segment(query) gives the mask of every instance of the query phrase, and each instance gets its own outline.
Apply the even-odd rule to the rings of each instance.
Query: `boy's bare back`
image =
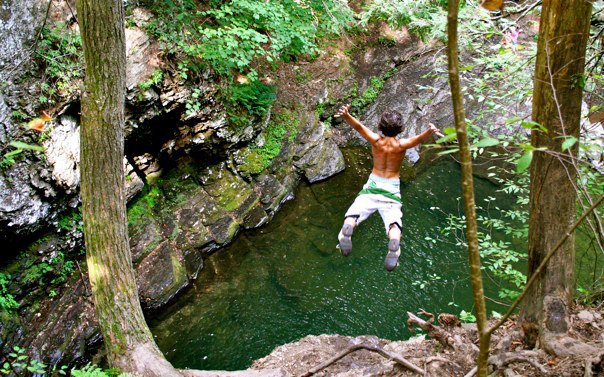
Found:
[[[407,149],[402,146],[399,140],[392,137],[380,137],[376,142],[372,144],[373,164],[374,162],[372,173],[383,178],[398,178],[401,165]]]
[[[399,178],[399,171],[407,149],[415,147],[426,140],[434,133],[439,133],[437,128],[433,125],[429,124],[430,128],[419,135],[406,139],[396,139],[396,134],[403,130],[401,128],[392,136],[381,136],[367,128],[362,124],[348,112],[350,105],[346,105],[341,107],[335,116],[341,117],[357,131],[365,139],[372,145],[372,151],[374,164],[372,173],[380,177],[387,178]]]

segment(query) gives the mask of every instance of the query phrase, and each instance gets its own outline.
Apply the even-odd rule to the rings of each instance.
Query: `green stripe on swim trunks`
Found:
[[[396,201],[400,203],[402,203],[402,202],[401,198],[397,196],[393,193],[384,189],[377,188],[373,187],[371,187],[361,190],[357,196],[358,196],[366,194],[375,194],[382,195],[386,197]]]

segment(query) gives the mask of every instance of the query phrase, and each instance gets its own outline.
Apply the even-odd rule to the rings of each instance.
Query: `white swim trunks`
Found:
[[[384,178],[371,174],[367,182],[359,193],[357,197],[344,216],[356,218],[357,225],[363,221],[374,212],[378,211],[382,218],[387,235],[392,224],[396,224],[402,231],[402,205],[400,191],[400,182],[398,178],[394,179],[390,179]]]

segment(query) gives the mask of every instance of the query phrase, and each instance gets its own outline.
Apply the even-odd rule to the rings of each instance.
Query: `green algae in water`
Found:
[[[365,153],[347,153],[347,168],[345,172],[325,182],[309,186],[302,184],[296,192],[295,200],[288,202],[268,225],[258,230],[243,233],[232,245],[207,259],[203,271],[192,287],[150,323],[159,346],[169,360],[178,368],[238,370],[248,368],[253,360],[267,355],[277,346],[294,341],[310,334],[335,333],[352,336],[369,334],[392,340],[406,339],[411,335],[406,326],[406,311],[416,312],[419,308],[438,313],[445,311],[457,314],[463,309],[472,310],[472,301],[465,249],[455,246],[456,240],[438,233],[447,218],[445,214],[462,212],[459,166],[451,161],[443,161],[428,169],[414,180],[401,186],[404,207],[402,253],[399,267],[390,274],[384,269],[383,262],[387,249],[387,240],[381,219],[376,212],[354,232],[352,254],[344,259],[335,248],[344,213],[366,180],[370,170],[370,156]],[[496,187],[487,181],[475,179],[477,202],[488,195],[502,197],[495,193]],[[487,295],[496,296],[496,287],[487,287]],[[438,239],[437,245],[424,240],[426,236]],[[444,211],[430,209],[437,206]]]

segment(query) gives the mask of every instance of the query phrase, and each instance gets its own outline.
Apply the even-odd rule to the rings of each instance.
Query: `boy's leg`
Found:
[[[388,249],[388,253],[386,257],[384,262],[386,270],[391,271],[395,269],[398,265],[398,261],[400,256],[400,246],[401,230],[398,223],[392,223],[388,234],[389,238]]]
[[[400,241],[402,230],[402,205],[399,203],[387,203],[381,208],[379,210],[385,225],[387,234],[389,238],[388,248],[388,252],[385,259],[384,264],[387,271],[392,271],[397,267],[400,254]]]
[[[357,220],[358,216],[350,216],[346,217],[342,228],[338,236],[339,244],[339,248],[343,256],[348,256],[352,250],[352,243],[351,238],[353,231],[357,224]]]
[[[373,212],[376,210],[375,206],[367,195],[362,195],[357,197],[346,213],[345,216],[345,220],[342,228],[338,236],[339,244],[338,246],[343,256],[348,256],[352,250],[352,245],[351,238],[354,228],[368,217]]]

